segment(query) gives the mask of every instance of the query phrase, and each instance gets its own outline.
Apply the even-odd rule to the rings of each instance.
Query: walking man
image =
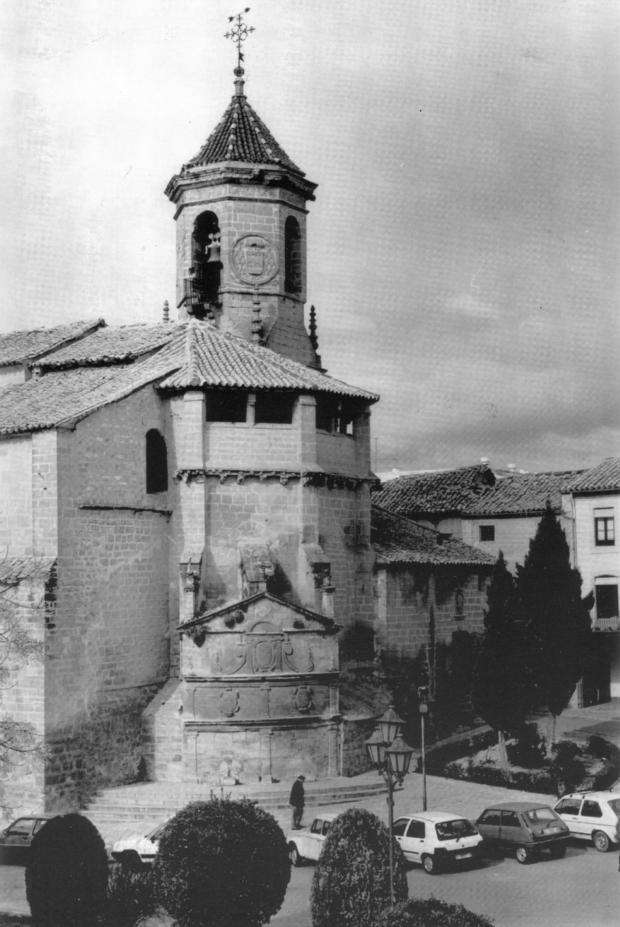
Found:
[[[304,786],[305,776],[301,773],[293,784],[290,794],[289,803],[293,807],[292,822],[292,829],[301,829],[301,821],[303,816],[305,801],[305,795]]]

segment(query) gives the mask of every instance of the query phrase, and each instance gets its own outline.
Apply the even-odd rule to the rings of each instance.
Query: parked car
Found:
[[[421,864],[427,873],[432,874],[449,865],[470,863],[479,857],[482,837],[472,822],[454,813],[438,811],[417,813],[398,818],[393,825],[392,832],[399,844],[407,861]]]
[[[28,865],[30,846],[34,836],[53,815],[41,815],[39,816],[27,816],[18,818],[0,833],[0,863],[12,865]]]
[[[167,822],[164,822],[146,834],[135,833],[117,840],[112,846],[111,855],[113,859],[132,871],[137,871],[145,867],[151,866],[158,851],[160,839]]]
[[[323,846],[324,841],[333,820],[337,817],[337,813],[327,813],[314,818],[309,828],[305,828],[289,833],[287,840],[290,861],[293,866],[300,866],[304,860],[317,861]]]
[[[535,802],[509,802],[495,805],[484,810],[476,822],[484,841],[484,846],[490,850],[513,853],[519,863],[526,863],[546,852],[557,859],[565,855],[569,832],[568,828],[556,812],[546,805]]]
[[[620,843],[620,791],[586,791],[567,794],[555,804],[554,810],[568,826],[571,836],[580,839],[591,841],[596,849],[601,852],[607,852],[612,846]]]

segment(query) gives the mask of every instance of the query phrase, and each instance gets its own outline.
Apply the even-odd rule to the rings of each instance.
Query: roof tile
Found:
[[[0,395],[0,434],[15,434],[55,427],[65,422],[84,417],[101,406],[118,400],[151,382],[162,381],[157,386],[168,391],[182,391],[189,388],[232,387],[251,389],[288,389],[307,392],[322,392],[374,402],[376,395],[348,385],[263,347],[253,345],[240,338],[220,331],[208,322],[191,321],[173,326],[158,349],[155,344],[162,335],[147,326],[141,348],[139,335],[130,338],[131,350],[123,336],[115,343],[113,330],[83,349],[78,346],[63,354],[59,363],[80,365],[62,369],[41,367],[42,374],[25,382],[6,387]],[[149,355],[126,361],[141,350],[152,350]]]
[[[5,365],[21,363],[32,360],[66,343],[82,337],[86,334],[106,324],[102,318],[94,320],[83,320],[57,326],[51,328],[16,331],[0,335],[0,365]]]
[[[410,517],[432,514],[444,515],[461,513],[468,503],[476,498],[490,486],[494,486],[495,478],[493,472],[486,464],[450,470],[425,472],[401,477],[386,482],[373,495],[373,502],[393,512]]]
[[[587,492],[615,492],[620,491],[620,457],[611,457],[604,460],[599,464],[588,470],[582,472],[576,478],[567,480],[563,491],[576,493]]]
[[[179,327],[173,323],[162,323],[154,325],[131,325],[116,327],[103,327],[70,344],[48,353],[38,361],[37,365],[45,369],[61,368],[79,365],[101,364],[127,362],[156,349],[169,342]]]
[[[561,490],[566,481],[577,475],[583,471],[552,471],[554,472],[518,473],[499,479],[494,487],[488,489],[464,508],[463,514],[471,517],[514,516],[522,516],[543,515],[548,500],[556,513],[561,512]]]
[[[492,566],[494,559],[484,551],[470,546],[455,538],[446,538],[438,532],[420,525],[410,519],[386,510],[373,503],[371,514],[371,540],[377,554],[377,565],[382,565],[410,563],[458,566]]]
[[[268,128],[252,108],[244,95],[235,95],[232,98],[231,102],[219,123],[196,155],[188,161],[185,167],[202,166],[225,161],[281,165],[299,174],[303,173],[280,146],[271,134]]]

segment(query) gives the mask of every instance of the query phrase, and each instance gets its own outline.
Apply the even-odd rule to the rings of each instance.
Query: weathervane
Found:
[[[243,19],[244,15],[250,11],[249,6],[241,12],[228,18],[229,23],[234,23],[225,35],[226,38],[230,38],[237,46],[237,71],[241,70],[242,74],[241,62],[244,61],[244,55],[241,50],[241,45],[248,37],[249,33],[254,32],[254,26],[248,27]]]

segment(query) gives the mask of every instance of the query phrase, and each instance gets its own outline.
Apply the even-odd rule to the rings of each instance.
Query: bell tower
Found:
[[[180,319],[192,316],[210,321],[218,327],[311,366],[321,366],[304,324],[304,307],[306,299],[306,204],[314,199],[315,186],[293,162],[246,100],[242,44],[253,29],[245,24],[242,13],[228,19],[231,24],[227,36],[237,44],[237,62],[234,72],[234,95],[221,120],[196,155],[183,165],[168,183],[165,193],[176,206],[177,240],[177,303]]]

